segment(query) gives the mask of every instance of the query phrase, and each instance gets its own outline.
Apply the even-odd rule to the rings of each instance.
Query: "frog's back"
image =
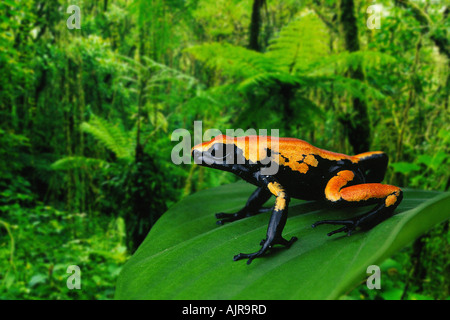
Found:
[[[209,141],[201,144],[201,149],[206,150],[211,147],[214,143],[232,143],[242,150],[246,159],[255,163],[263,158],[267,156],[264,149],[269,149],[273,152],[278,153],[285,158],[291,159],[294,161],[303,159],[303,156],[314,155],[332,161],[344,160],[349,160],[356,163],[359,160],[355,157],[333,152],[318,148],[303,140],[295,138],[279,138],[277,137],[252,135],[239,137],[232,137],[224,135],[220,135]]]
[[[334,161],[342,160],[345,159],[353,162],[357,162],[357,158],[353,156],[333,152],[318,148],[303,140],[295,138],[279,138],[268,136],[264,136],[250,135],[252,136],[234,137],[235,138],[224,136],[216,137],[216,141],[221,141],[233,140],[233,143],[243,150],[246,158],[255,162],[261,160],[259,156],[265,153],[260,151],[268,147],[271,151],[278,152],[285,158],[301,160],[303,155],[316,155],[322,158]]]
[[[288,189],[291,195],[296,198],[311,200],[317,200],[322,198],[325,187],[330,178],[338,171],[344,169],[353,169],[357,166],[358,158],[353,156],[333,152],[318,148],[303,140],[292,138],[279,138],[279,169],[276,176],[280,183]]]
[[[294,138],[279,138],[279,146],[280,154],[284,155],[284,156],[294,160],[299,160],[305,156],[312,155],[310,156],[318,157],[332,161],[348,160],[355,163],[359,160],[355,157],[340,153],[333,152],[323,149],[318,148],[303,140]]]

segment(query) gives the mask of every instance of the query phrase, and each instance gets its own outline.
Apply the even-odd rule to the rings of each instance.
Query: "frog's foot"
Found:
[[[361,219],[357,218],[352,218],[354,219],[342,220],[325,220],[316,222],[311,226],[314,228],[319,225],[323,224],[340,225],[344,225],[344,226],[340,228],[328,233],[327,235],[330,236],[337,233],[344,232],[349,236],[355,232],[358,229]]]
[[[272,248],[273,245],[278,244],[285,246],[287,248],[288,248],[299,238],[295,237],[291,237],[291,238],[289,241],[281,237],[277,237],[279,238],[275,238],[269,246],[269,248]],[[265,242],[266,244],[267,239],[262,239],[260,243],[261,246],[264,246]]]
[[[261,256],[266,252],[274,246],[272,245],[278,244],[282,245],[288,248],[297,240],[297,237],[292,237],[289,241],[281,237],[277,237],[279,238],[276,238],[271,241],[267,241],[267,239],[263,239],[260,244],[262,247],[259,251],[250,254],[240,253],[234,256],[233,260],[236,261],[243,259],[248,259],[247,264],[250,264],[252,261],[254,259]]]
[[[341,232],[346,232],[349,236],[355,231],[359,229],[367,230],[372,228],[393,215],[395,209],[402,200],[403,196],[402,190],[395,186],[376,183],[366,183],[347,186],[350,182],[354,181],[355,173],[346,169],[337,173],[337,175],[330,179],[325,189],[325,197],[333,204],[365,205],[378,203],[376,207],[366,213],[347,220],[326,220],[313,223],[312,228],[322,224],[342,225],[344,226],[327,234],[329,236]],[[379,180],[375,172],[371,179]]]
[[[236,213],[216,213],[215,216],[218,220],[219,219],[215,224],[222,225],[225,223],[231,222],[262,213],[264,213],[269,211],[273,208],[260,208],[259,210],[253,211],[241,210]]]

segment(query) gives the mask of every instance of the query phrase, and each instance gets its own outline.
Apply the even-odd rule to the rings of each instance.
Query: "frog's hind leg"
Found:
[[[355,157],[358,158],[358,163],[360,167],[364,173],[366,183],[377,183],[381,182],[384,178],[387,168],[389,159],[387,154],[383,152],[379,151],[375,151],[373,152],[368,152],[356,155]]]
[[[234,221],[239,220],[243,218],[251,216],[270,211],[273,208],[263,208],[262,205],[271,197],[272,193],[265,187],[259,187],[252,193],[248,200],[246,204],[242,209],[235,213],[218,213],[215,215],[217,219],[219,219],[216,223],[220,225],[225,223]]]
[[[357,229],[361,229],[366,230],[371,228],[383,221],[392,216],[395,209],[402,200],[403,196],[401,189],[395,186],[377,183],[366,183],[347,186],[353,181],[354,175],[352,171],[345,170],[340,172],[328,182],[325,192],[326,199],[335,204],[361,205],[374,204],[378,205],[367,213],[355,217],[347,220],[330,220],[318,221],[311,226],[315,227],[322,224],[343,225],[343,227],[329,233],[328,236],[340,232],[345,232],[349,235]]]

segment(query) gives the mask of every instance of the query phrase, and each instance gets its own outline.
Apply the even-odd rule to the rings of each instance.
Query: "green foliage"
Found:
[[[122,219],[110,220],[103,217],[90,217],[83,213],[70,213],[59,211],[51,207],[39,203],[32,208],[24,208],[17,204],[0,206],[1,215],[8,223],[0,220],[0,270],[2,270],[0,284],[0,299],[112,299],[114,292],[115,282],[123,264],[128,256],[125,244],[125,235]],[[82,290],[69,290],[66,284],[68,276],[67,269],[71,265],[79,265],[81,272],[81,284]],[[2,232],[6,229],[8,234]]]
[[[382,91],[368,83],[345,76],[349,70],[361,66],[365,69],[370,69],[396,62],[396,59],[386,54],[370,51],[361,51],[350,53],[331,53],[329,47],[330,37],[323,22],[314,11],[304,10],[286,26],[279,33],[270,43],[266,52],[262,53],[226,43],[208,43],[192,47],[188,49],[195,57],[220,74],[225,80],[226,86],[230,83],[234,84],[237,91],[245,93],[249,102],[247,109],[242,111],[240,119],[244,126],[254,127],[255,123],[244,119],[257,118],[259,127],[264,125],[273,126],[270,122],[264,120],[264,118],[272,119],[281,113],[285,128],[311,123],[311,119],[318,122],[323,120],[323,110],[311,97],[319,92],[320,95],[327,95],[332,92],[337,95],[349,95],[363,100],[370,99],[385,99]],[[295,112],[296,120],[291,120]]]
[[[109,150],[113,152],[116,157],[127,162],[131,162],[133,158],[134,154],[135,145],[133,144],[133,140],[126,136],[126,134],[123,129],[121,129],[94,115],[91,115],[89,122],[83,122],[81,125],[81,130],[88,133],[92,135],[103,145]]]
[[[23,159],[24,151],[29,145],[29,141],[27,137],[6,132],[4,130],[0,129],[0,154],[0,205],[8,204],[12,202],[18,202],[26,204],[33,201],[34,197],[30,189],[30,182],[25,178],[21,176],[17,176],[17,172],[20,172],[26,165]]]
[[[291,74],[300,73],[314,63],[324,58],[329,55],[329,42],[330,40],[329,33],[324,24],[314,11],[306,9],[300,13],[296,19],[292,21],[280,31],[279,35],[270,42],[267,53],[271,60],[282,70]]]
[[[370,122],[371,149],[388,152],[391,164],[386,177],[387,183],[424,190],[448,190],[450,183],[448,165],[450,123],[448,109],[448,12],[439,1],[424,2],[380,0],[384,8],[380,29],[366,29],[367,16],[364,4],[355,11],[360,51],[344,52],[344,39],[340,32],[340,11],[335,0],[326,0],[319,5],[312,1],[265,1],[261,9],[259,34],[260,52],[248,50],[253,1],[145,0],[73,1],[82,10],[81,30],[66,28],[68,1],[8,0],[0,3],[0,216],[0,298],[104,299],[113,297],[114,282],[122,264],[162,214],[185,196],[200,190],[236,182],[236,177],[223,172],[187,165],[174,165],[169,157],[176,142],[170,140],[173,130],[183,128],[191,132],[194,121],[202,120],[203,129],[279,129],[280,135],[300,138],[332,151],[350,153],[349,128],[361,116],[353,107],[353,98],[366,102]],[[444,300],[448,295],[448,279],[445,275],[448,231],[444,226],[433,230],[390,258],[397,263],[398,276],[392,276],[381,295],[358,287],[347,298],[375,299],[398,296],[400,289],[408,299],[431,297]],[[83,282],[87,291],[67,291],[65,284],[67,264],[78,264],[89,281]],[[348,75],[359,69],[364,75],[356,80]]]
[[[54,170],[70,170],[80,168],[86,169],[90,169],[98,167],[102,167],[106,165],[106,162],[102,160],[84,157],[67,157],[56,161],[50,166]]]
[[[396,215],[367,232],[360,232],[349,237],[345,236],[330,238],[325,235],[336,226],[312,229],[311,224],[320,219],[338,219],[366,211],[368,207],[349,210],[330,210],[315,202],[294,201],[290,206],[290,215],[284,233],[287,238],[296,235],[300,239],[288,250],[273,250],[272,254],[256,260],[250,265],[232,260],[233,255],[241,252],[257,250],[259,241],[264,237],[269,213],[241,220],[222,226],[214,225],[214,212],[232,212],[243,205],[254,187],[242,182],[200,192],[186,198],[168,211],[158,222],[142,245],[124,267],[117,284],[116,298],[122,299],[337,299],[365,277],[366,268],[370,265],[380,263],[434,225],[450,217],[447,208],[450,203],[450,193],[445,193],[405,190],[405,195]]]
[[[448,299],[449,277],[447,270],[448,266],[448,252],[449,244],[448,221],[434,227],[431,231],[426,233],[415,241],[413,246],[404,248],[398,253],[380,263],[382,290],[369,290],[364,282],[346,295],[345,298],[354,299],[374,299],[397,300],[404,299],[415,300]]]

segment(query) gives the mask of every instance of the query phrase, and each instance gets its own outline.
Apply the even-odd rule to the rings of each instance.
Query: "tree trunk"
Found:
[[[261,26],[261,10],[264,4],[265,0],[254,0],[253,3],[251,19],[250,28],[249,49],[251,49],[259,52],[261,51],[261,47],[259,42]]]
[[[348,138],[355,154],[361,153],[370,150],[370,122],[368,114],[366,102],[356,97],[352,99],[353,105],[353,116],[349,115],[342,121],[347,128]],[[359,51],[360,47],[358,35],[357,23],[354,11],[354,0],[341,0],[339,8],[340,14],[339,19],[341,30],[344,40],[345,46],[345,50],[352,52]],[[350,69],[348,76],[353,79],[364,81],[364,75],[360,66]]]
[[[134,252],[144,239],[151,226],[150,223],[150,213],[148,203],[148,191],[144,182],[146,178],[143,168],[145,166],[144,157],[145,157],[144,148],[141,142],[141,114],[142,108],[145,103],[144,92],[146,84],[145,72],[142,69],[138,76],[137,119],[137,127],[134,166],[131,176],[131,190],[132,212],[128,212],[125,216],[125,221],[127,228],[128,246],[131,252]],[[141,26],[138,30],[139,36],[138,50],[139,54],[137,58],[140,64],[145,65],[145,60],[141,58],[146,54],[145,40],[147,37],[145,26]]]

